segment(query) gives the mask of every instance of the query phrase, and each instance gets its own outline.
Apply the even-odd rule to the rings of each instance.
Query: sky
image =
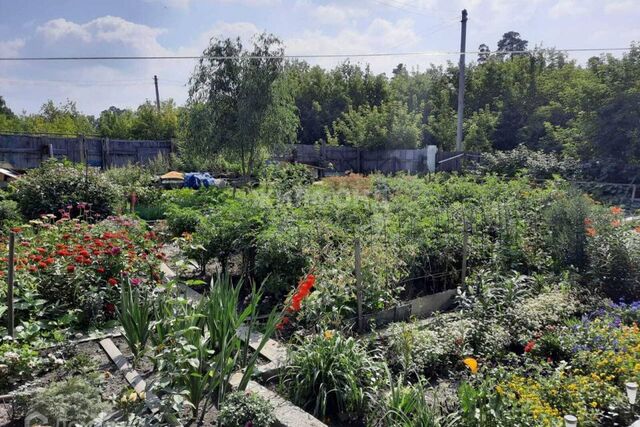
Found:
[[[253,35],[264,31],[275,34],[283,41],[287,54],[355,54],[458,51],[460,43],[460,12],[464,8],[468,9],[467,51],[475,51],[482,42],[494,50],[503,33],[513,30],[529,41],[529,47],[554,47],[559,49],[628,47],[633,41],[640,41],[640,0],[0,0],[0,57],[200,55],[212,37],[239,37],[247,44]],[[97,115],[110,106],[133,108],[155,96],[153,76],[158,75],[161,100],[172,98],[180,105],[187,100],[187,82],[196,60],[102,61],[0,62],[0,94],[14,112],[35,113],[48,98],[59,104],[72,99],[84,113]],[[413,69],[425,69],[431,64],[442,65],[449,61],[457,62],[457,56],[449,54],[366,58],[350,58],[351,63],[370,63],[373,72],[390,73],[399,62]],[[346,59],[308,60],[324,67],[333,67]],[[569,55],[582,63],[595,53],[582,53]],[[477,55],[467,55],[468,62],[475,60]]]

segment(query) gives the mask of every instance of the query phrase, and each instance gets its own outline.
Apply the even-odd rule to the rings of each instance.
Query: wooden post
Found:
[[[466,278],[467,263],[468,251],[468,226],[464,212],[463,213],[463,246],[462,257],[461,278],[461,282],[462,286],[464,286]]]
[[[15,245],[15,233],[11,232],[9,236],[8,270],[7,281],[7,299],[8,317],[7,323],[8,333],[11,337],[15,337],[14,298],[14,267]]]
[[[361,246],[360,241],[357,237],[354,242],[355,246],[355,273],[356,279],[357,301],[357,306],[358,328],[359,332],[362,332],[364,328],[363,309],[362,279],[361,264]]]
[[[54,158],[54,153],[53,144],[48,144],[48,154],[49,158]]]

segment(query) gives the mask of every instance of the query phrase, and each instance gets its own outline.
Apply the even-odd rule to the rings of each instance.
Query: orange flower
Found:
[[[611,224],[612,227],[619,227],[621,225],[621,221],[617,219],[616,219],[612,221]]]
[[[463,363],[469,368],[472,374],[476,374],[478,371],[478,363],[476,359],[470,357],[466,357],[468,358],[463,359]]]
[[[618,207],[619,206],[615,206],[610,208],[611,213],[615,215],[620,215],[622,212],[622,208]]]
[[[597,233],[595,229],[596,228],[591,227],[587,227],[586,230],[587,235],[590,237],[594,237],[598,234]]]
[[[634,229],[635,232],[640,233],[640,226],[636,226]]]

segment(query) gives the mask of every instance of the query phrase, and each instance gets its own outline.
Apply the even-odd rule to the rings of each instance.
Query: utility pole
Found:
[[[459,72],[458,104],[458,115],[456,141],[456,151],[464,151],[463,140],[464,101],[465,87],[465,61],[466,39],[467,9],[462,10],[461,29],[461,42],[460,49]]]
[[[159,97],[158,80],[157,75],[154,75],[155,92],[156,96],[156,106],[159,113],[160,111],[160,101]]]

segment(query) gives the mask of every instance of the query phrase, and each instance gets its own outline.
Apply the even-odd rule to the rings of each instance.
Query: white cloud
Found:
[[[637,9],[638,3],[632,0],[623,0],[621,1],[605,1],[604,9],[605,13],[611,14],[618,13],[628,13],[633,11]]]
[[[364,30],[353,28],[345,28],[334,34],[328,34],[320,30],[309,30],[300,35],[284,39],[288,54],[294,55],[317,54],[361,54],[376,53],[394,50],[409,50],[415,47],[421,39],[414,28],[414,21],[410,19],[400,19],[396,21],[391,21],[376,17]],[[388,72],[399,62],[403,62],[401,58],[367,58],[366,62],[370,62],[371,68],[378,72]],[[338,59],[308,60],[323,66],[332,67],[343,61],[347,58]],[[360,57],[354,57],[353,61],[360,62]]]
[[[550,16],[555,19],[567,16],[575,16],[583,14],[589,10],[577,2],[577,0],[559,0],[555,5],[553,5],[549,11]]]
[[[325,5],[318,5],[312,9],[311,14],[318,23],[326,25],[343,25],[347,23],[351,20],[365,16],[368,14],[367,10],[340,5],[332,4]]]
[[[79,41],[83,45],[90,45],[94,48],[104,45],[113,45],[124,46],[128,52],[133,52],[139,54],[161,54],[166,52],[157,39],[165,30],[131,22],[122,18],[108,15],[100,17],[83,24],[79,24],[62,18],[51,20],[37,28],[36,33],[44,39],[46,43],[50,45],[64,41],[67,48],[73,49],[73,41]]]
[[[244,5],[249,6],[261,6],[279,4],[281,0],[202,0],[215,3],[235,3]],[[160,3],[170,8],[181,9],[185,10],[189,9],[190,5],[195,0],[144,0],[150,3]]]
[[[20,51],[25,45],[25,40],[20,38],[4,41],[0,41],[0,56],[7,57],[12,57],[17,56]]]

